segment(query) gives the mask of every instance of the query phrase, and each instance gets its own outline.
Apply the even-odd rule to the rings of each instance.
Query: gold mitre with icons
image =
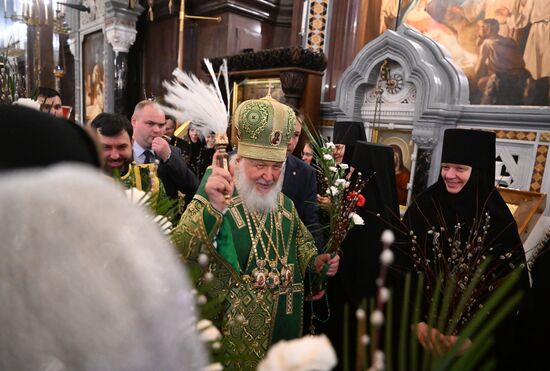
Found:
[[[241,156],[254,159],[280,162],[286,159],[287,146],[292,134],[296,118],[295,114],[292,108],[275,100],[270,96],[258,99],[253,99],[242,102],[236,109],[233,116],[234,125],[237,131],[238,145],[237,153]]]

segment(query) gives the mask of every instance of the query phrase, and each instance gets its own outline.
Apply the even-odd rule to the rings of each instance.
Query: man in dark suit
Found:
[[[295,123],[294,130],[289,141],[287,148],[287,157],[284,166],[284,175],[282,193],[289,197],[293,202],[300,218],[304,224],[313,235],[318,252],[322,252],[324,247],[323,236],[319,219],[319,212],[317,204],[317,180],[316,171],[314,167],[307,164],[292,154],[297,146],[302,129],[300,120],[297,115]],[[314,313],[325,313],[325,302],[317,303],[306,300],[303,309],[303,318],[302,333],[309,334],[313,327],[312,308]]]
[[[178,198],[178,191],[186,195],[186,202],[190,202],[198,187],[199,182],[196,176],[186,165],[181,155],[181,151],[177,148],[168,144],[168,143],[163,137],[166,120],[165,115],[157,103],[152,101],[144,100],[137,104],[131,119],[131,123],[134,129],[133,138],[133,158],[138,163],[149,163],[159,160],[157,173],[163,184],[168,196],[174,198]]]
[[[295,123],[294,131],[288,144],[287,149],[287,157],[284,167],[284,176],[282,192],[293,201],[299,216],[302,221],[310,231],[315,239],[317,248],[321,253],[323,246],[323,240],[320,228],[317,201],[317,181],[315,169],[292,154],[296,147],[301,133],[301,125],[298,118]]]

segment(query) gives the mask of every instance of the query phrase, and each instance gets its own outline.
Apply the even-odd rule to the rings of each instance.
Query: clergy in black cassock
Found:
[[[342,254],[341,264],[338,274],[328,281],[327,295],[330,309],[330,317],[327,323],[318,325],[319,329],[329,337],[338,355],[339,362],[337,368],[342,370],[343,362],[343,348],[344,306],[349,304],[349,315],[347,319],[349,330],[348,364],[351,368],[355,368],[355,358],[357,322],[355,318],[355,311],[364,299],[373,297],[376,292],[376,279],[379,273],[379,257],[382,247],[380,236],[384,230],[393,228],[399,221],[399,212],[395,182],[393,152],[390,146],[373,144],[363,141],[356,141],[351,166],[354,170],[351,175],[353,181],[360,171],[364,180],[370,178],[362,192],[366,200],[365,205],[356,211],[363,219],[365,224],[353,227],[348,233],[341,246]]]
[[[475,259],[471,260],[469,253],[478,235],[484,239],[481,244],[482,254],[492,259],[487,269],[487,280],[478,286],[475,293],[476,307],[486,299],[490,291],[490,286],[496,286],[516,267],[525,263],[525,256],[514,219],[507,206],[495,187],[495,133],[460,129],[449,129],[445,132],[441,160],[442,168],[438,181],[413,200],[403,218],[404,234],[408,235],[411,230],[417,241],[415,253],[410,243],[408,254],[410,271],[425,273],[426,286],[433,289],[438,270],[456,271],[461,278],[458,262],[462,256],[468,266],[476,266]],[[496,343],[492,351],[497,361],[497,369],[512,369],[510,341],[516,334],[514,313],[497,328],[495,336]],[[517,289],[527,289],[529,284],[526,270],[524,270]],[[434,232],[441,233],[440,246],[434,246]],[[472,169],[468,178],[460,173]],[[430,300],[430,292],[425,293],[426,302]],[[487,235],[483,235],[483,227],[487,227]],[[434,253],[434,247],[439,252],[437,257]],[[477,256],[477,252],[471,251],[473,256]],[[449,238],[457,243],[447,242]]]
[[[344,145],[343,159],[340,161],[345,164],[350,164],[354,155],[355,147],[358,141],[366,141],[366,136],[364,127],[361,122],[337,122],[334,127],[333,138],[333,143],[336,145]]]

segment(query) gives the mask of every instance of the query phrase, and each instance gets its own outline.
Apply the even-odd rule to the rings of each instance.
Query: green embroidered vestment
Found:
[[[301,336],[304,292],[304,280],[308,267],[317,253],[313,238],[299,218],[291,200],[280,192],[276,210],[262,215],[255,215],[247,210],[239,195],[234,194],[227,212],[223,215],[211,206],[204,191],[204,184],[211,171],[207,171],[199,190],[183,215],[174,237],[180,251],[185,259],[195,261],[202,252],[209,257],[209,268],[214,277],[210,297],[223,298],[223,313],[218,324],[227,343],[225,350],[236,360],[226,365],[232,369],[253,369],[264,356],[270,345],[278,340],[295,338]],[[258,271],[265,272],[265,283],[262,288],[258,286]]]

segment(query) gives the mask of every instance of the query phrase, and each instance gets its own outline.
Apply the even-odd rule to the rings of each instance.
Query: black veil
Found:
[[[470,178],[464,187],[456,194],[448,193],[441,174],[435,183],[414,199],[404,215],[402,228],[403,254],[400,259],[406,270],[425,274],[426,286],[432,288],[438,271],[456,272],[463,275],[468,268],[462,271],[456,257],[465,259],[467,266],[475,266],[475,259],[470,261],[465,257],[472,256],[486,256],[491,259],[485,274],[487,280],[482,279],[474,294],[476,298],[476,307],[484,301],[491,292],[491,288],[497,285],[518,266],[525,265],[525,255],[514,218],[506,204],[495,187],[495,134],[491,132],[459,129],[449,129],[445,131],[441,162],[446,163],[467,165],[472,167]],[[496,357],[498,370],[510,365],[512,353],[511,342],[517,332],[515,315],[511,314],[496,329],[496,342],[492,352]],[[525,269],[516,289],[525,290],[530,286]],[[425,295],[426,301],[425,306],[432,299],[427,288]],[[477,242],[480,250],[475,251],[472,247],[480,237],[483,242]],[[440,234],[440,239],[434,238],[436,233]],[[416,247],[410,240],[416,239]]]
[[[354,155],[355,147],[358,141],[366,141],[366,136],[364,127],[361,122],[336,122],[334,129],[334,134],[333,143],[338,144],[344,144],[346,147],[343,158],[342,162],[346,164],[350,164]]]
[[[356,309],[361,305],[363,300],[374,296],[377,288],[376,281],[379,274],[379,258],[382,248],[380,237],[383,231],[387,229],[393,229],[399,223],[399,211],[395,181],[393,151],[389,146],[374,144],[359,140],[355,145],[355,150],[350,164],[354,169],[351,178],[352,183],[360,172],[363,179],[369,179],[362,192],[366,200],[364,206],[357,208],[356,213],[362,217],[365,224],[353,227],[348,233],[341,245],[342,253],[339,270],[336,276],[328,281],[327,293],[330,310],[330,317],[328,322],[320,325],[321,332],[325,332],[330,339],[338,355],[340,361],[337,370],[341,369],[343,356],[343,331],[344,323],[348,323],[349,335],[348,344],[356,344],[357,321],[355,315]],[[349,346],[349,364],[353,365],[355,361],[355,345]],[[349,307],[348,317],[344,320],[344,305]]]

